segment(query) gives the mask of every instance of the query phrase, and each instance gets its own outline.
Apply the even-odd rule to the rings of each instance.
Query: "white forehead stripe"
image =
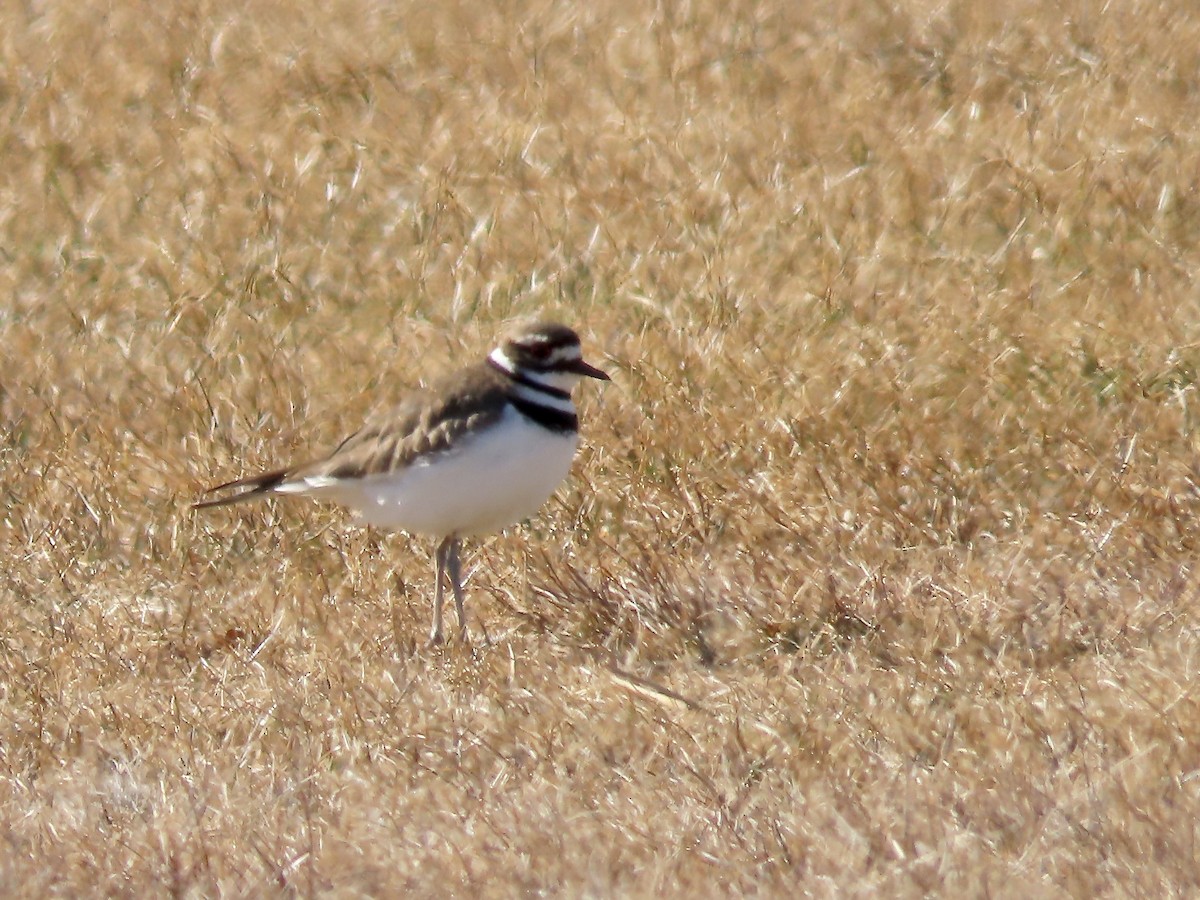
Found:
[[[551,353],[548,360],[548,364],[553,364],[568,361],[577,361],[581,359],[581,347],[577,344],[570,344],[558,348]]]

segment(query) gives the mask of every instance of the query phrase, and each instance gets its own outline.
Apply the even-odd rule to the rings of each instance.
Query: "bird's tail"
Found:
[[[237,491],[231,495],[198,501],[192,504],[192,509],[199,509],[223,506],[260,498],[270,493],[285,480],[289,472],[289,469],[281,469],[233,481],[210,488],[204,493],[209,494],[232,490]]]

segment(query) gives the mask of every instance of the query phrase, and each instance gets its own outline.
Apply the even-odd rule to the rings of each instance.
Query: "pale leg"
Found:
[[[446,540],[451,541],[446,558],[446,568],[453,589],[460,632],[460,639],[465,642],[470,641],[467,625],[463,589],[461,581],[461,566],[459,554],[460,542],[455,536]]]
[[[447,558],[454,542],[453,537],[447,537],[438,545],[435,556],[436,573],[435,578],[435,590],[433,620],[430,636],[430,644],[435,646],[444,642],[443,624],[444,578],[447,568]]]

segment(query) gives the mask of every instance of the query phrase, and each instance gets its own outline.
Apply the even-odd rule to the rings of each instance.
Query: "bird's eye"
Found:
[[[529,354],[536,359],[543,360],[547,358],[551,353],[551,349],[550,345],[543,343],[539,343],[528,346]]]

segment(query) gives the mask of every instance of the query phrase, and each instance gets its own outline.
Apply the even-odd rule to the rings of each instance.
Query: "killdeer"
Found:
[[[583,360],[579,335],[562,324],[539,322],[516,328],[481,362],[460,369],[392,409],[369,418],[364,426],[322,459],[221,484],[206,493],[232,493],[192,504],[194,508],[209,508],[274,495],[297,495],[332,501],[356,511],[360,523],[438,537],[431,644],[443,641],[444,580],[450,578],[462,640],[469,640],[461,576],[460,545],[462,538],[500,530],[533,515],[566,477],[578,444],[578,419],[570,391],[582,376],[607,381],[610,376]]]

